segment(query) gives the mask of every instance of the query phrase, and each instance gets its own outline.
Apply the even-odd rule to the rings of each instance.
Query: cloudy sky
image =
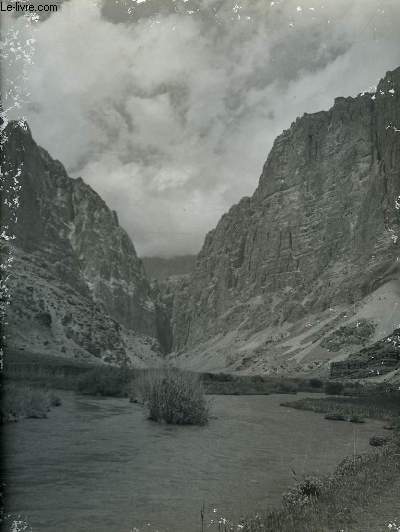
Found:
[[[23,17],[4,20],[3,32],[19,30],[18,38],[33,48],[33,62],[26,66],[26,100],[14,113],[26,117],[37,141],[64,164],[72,177],[81,176],[118,212],[121,224],[130,234],[140,255],[170,255],[198,252],[206,233],[231,205],[254,191],[264,162],[276,136],[301,114],[331,107],[334,97],[353,95],[372,88],[387,71],[400,65],[400,0],[394,0],[191,0],[68,0],[57,13],[44,20],[28,23]],[[15,64],[5,71],[10,83],[21,83],[19,67]]]

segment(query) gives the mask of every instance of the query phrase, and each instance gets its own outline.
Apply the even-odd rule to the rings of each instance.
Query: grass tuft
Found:
[[[133,382],[131,400],[142,402],[147,407],[149,418],[154,421],[180,425],[203,425],[207,423],[209,418],[209,408],[205,398],[203,386],[198,375],[172,368],[150,370],[141,373]]]

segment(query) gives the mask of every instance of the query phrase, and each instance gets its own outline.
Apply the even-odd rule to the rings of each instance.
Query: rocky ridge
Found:
[[[374,94],[366,93],[353,98],[337,98],[331,110],[300,117],[276,139],[263,169],[258,186],[252,197],[246,197],[224,214],[215,229],[208,234],[189,281],[184,279],[175,295],[173,314],[174,359],[180,364],[197,369],[282,373],[319,370],[327,372],[329,363],[347,356],[349,351],[331,353],[319,345],[324,337],[336,329],[361,318],[374,322],[375,330],[371,343],[388,335],[400,324],[399,256],[400,134],[400,67],[381,80]]]
[[[10,281],[11,303],[7,318],[8,323],[7,336],[10,347],[40,353],[51,353],[89,360],[99,359],[110,363],[144,365],[157,361],[164,347],[158,340],[159,309],[152,296],[152,291],[141,262],[129,237],[119,225],[116,213],[110,210],[97,193],[81,179],[71,179],[60,162],[55,160],[33,140],[29,128],[25,123],[11,122],[5,129],[4,155],[2,169],[6,180],[11,180],[18,172],[21,189],[19,195],[18,222],[10,228],[16,237],[12,244],[14,260]]]

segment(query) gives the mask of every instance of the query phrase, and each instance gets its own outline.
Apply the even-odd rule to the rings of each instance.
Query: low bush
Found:
[[[317,477],[311,476],[306,476],[303,480],[299,482],[292,488],[283,496],[283,502],[284,506],[288,507],[295,506],[300,506],[308,503],[310,499],[319,497],[323,489],[323,483],[321,479]]]
[[[356,322],[341,327],[322,340],[320,346],[332,352],[336,352],[343,348],[353,345],[364,345],[373,335],[376,327],[375,323],[364,319],[361,319]]]
[[[382,446],[387,444],[388,440],[386,437],[378,436],[374,436],[370,438],[369,443],[370,445],[375,447]]]
[[[349,419],[350,422],[355,423],[365,423],[365,420],[359,416],[357,415],[351,415]]]
[[[31,390],[25,400],[25,418],[46,418],[48,413],[50,409],[50,403],[49,398],[47,393],[41,390]]]
[[[281,382],[278,387],[274,391],[275,393],[290,394],[295,394],[299,391],[299,387],[296,383],[286,382]]]
[[[16,421],[20,418],[46,418],[51,405],[49,394],[43,390],[26,386],[8,385],[2,390],[1,413],[1,423],[12,421]]]
[[[322,388],[323,384],[323,383],[320,379],[316,378],[311,378],[309,381],[310,386],[313,388]]]
[[[181,425],[187,424],[194,425],[204,425],[208,421],[209,411],[202,384],[198,376],[173,368],[159,369],[144,372],[134,380],[131,400],[138,400],[147,406],[150,420]]]
[[[129,376],[126,370],[118,368],[100,366],[79,376],[77,383],[77,391],[82,394],[106,396],[123,397],[127,395],[127,387],[129,380]]]
[[[325,419],[330,420],[342,421],[346,421],[346,417],[340,414],[326,414],[324,417]]]
[[[327,395],[340,395],[343,391],[344,387],[342,383],[340,382],[326,382],[324,390]]]

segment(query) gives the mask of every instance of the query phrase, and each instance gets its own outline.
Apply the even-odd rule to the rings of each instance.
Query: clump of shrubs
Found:
[[[339,395],[343,392],[344,386],[341,382],[335,382],[331,381],[333,382],[326,382],[324,390],[327,395]]]
[[[312,476],[306,476],[303,480],[299,482],[292,488],[283,496],[283,503],[285,507],[301,506],[308,504],[310,500],[318,498],[321,494],[323,490],[324,485],[322,479]]]
[[[119,397],[123,397],[127,395],[127,386],[129,381],[129,377],[127,371],[120,368],[99,366],[99,367],[84,373],[78,378],[77,385],[77,391],[81,394]]]
[[[134,380],[132,391],[131,400],[138,401],[146,405],[149,419],[154,421],[180,425],[203,425],[207,423],[209,418],[209,408],[206,400],[202,383],[199,377],[194,374],[173,368],[165,368],[145,371]]]
[[[1,412],[1,422],[4,423],[12,421],[16,421],[21,418],[34,418],[39,419],[46,418],[51,406],[56,406],[55,403],[61,404],[61,400],[50,392],[28,386],[6,385],[2,391]]]
[[[361,319],[356,322],[339,328],[327,337],[322,340],[320,346],[332,352],[338,351],[343,348],[352,345],[363,345],[373,336],[376,326],[374,323],[365,319]]]
[[[349,419],[350,422],[355,423],[365,423],[365,420],[361,417],[357,415],[351,415]]]
[[[382,446],[387,444],[388,440],[386,437],[380,436],[374,436],[370,438],[369,443],[372,446],[377,447]]]
[[[323,386],[323,381],[317,378],[310,378],[309,380],[309,384],[312,388],[317,389],[322,388]]]
[[[289,382],[280,382],[277,387],[274,391],[275,393],[290,394],[295,394],[299,391],[299,387],[297,384]]]

